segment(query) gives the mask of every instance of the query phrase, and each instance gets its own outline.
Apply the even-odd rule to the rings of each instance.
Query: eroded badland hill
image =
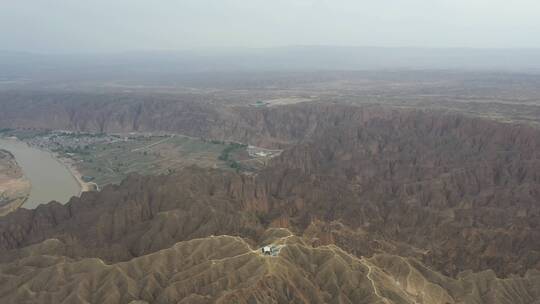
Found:
[[[64,205],[53,202],[33,210],[21,209],[0,219],[0,301],[8,303],[395,303],[540,303],[540,132],[535,128],[435,111],[399,109],[394,107],[302,104],[266,108],[238,107],[219,109],[202,105],[146,102],[139,106],[119,103],[93,109],[56,111],[55,127],[78,130],[113,131],[162,131],[238,141],[285,149],[257,174],[190,167],[165,176],[131,176],[119,185],[109,186],[99,192],[86,193]],[[39,119],[30,123],[20,116],[15,123],[39,127]],[[265,256],[260,249],[269,244],[277,253]],[[89,120],[71,119],[81,115]]]

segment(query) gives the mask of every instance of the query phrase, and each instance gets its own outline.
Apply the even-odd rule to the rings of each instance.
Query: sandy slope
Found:
[[[0,150],[0,216],[6,215],[6,214],[15,210],[25,202],[30,192],[31,186],[29,181],[24,176],[13,155],[7,151],[3,150]]]
[[[214,236],[179,242],[168,248],[124,262],[108,264],[97,258],[73,259],[62,256],[66,249],[65,244],[54,238],[23,249],[12,263],[0,263],[0,300],[7,303],[132,303],[137,300],[146,303],[298,303],[304,304],[329,303],[378,303],[383,304],[404,303],[447,304],[460,303],[489,304],[540,303],[540,291],[536,288],[540,282],[540,272],[530,272],[525,276],[498,280],[493,272],[465,273],[454,279],[430,270],[414,259],[385,254],[367,258],[352,256],[334,245],[314,247],[307,245],[301,238],[284,236],[280,230],[267,230],[264,244],[283,244],[278,257],[265,256],[245,242],[242,238],[231,236]]]

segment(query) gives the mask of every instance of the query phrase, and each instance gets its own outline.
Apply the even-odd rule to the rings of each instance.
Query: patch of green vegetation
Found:
[[[233,152],[237,150],[246,148],[248,146],[243,144],[237,143],[230,143],[221,153],[218,159],[224,161],[229,161],[230,155]]]
[[[188,155],[194,153],[198,153],[202,151],[215,151],[219,154],[219,150],[218,149],[217,151],[215,146],[199,140],[189,139],[182,142],[180,147],[181,147],[182,152]]]
[[[89,138],[87,137],[94,138],[100,138],[105,137],[108,135],[104,133],[86,133],[80,132],[82,133],[76,132],[65,132],[57,135],[70,138]]]
[[[110,143],[104,143],[93,146],[88,149],[74,149],[75,154],[74,158],[79,160],[79,166],[83,174],[94,177],[97,184],[101,186],[108,184],[114,184],[118,183],[131,173],[136,172],[142,174],[158,174],[163,172],[153,166],[158,160],[158,158],[153,151],[134,151],[142,145],[147,145],[148,141],[145,137],[138,140],[134,140],[112,144]]]
[[[240,171],[241,167],[240,163],[237,163],[239,162],[233,160],[229,160],[228,163],[229,167],[236,170],[237,172]]]
[[[64,149],[63,150],[62,152],[67,154],[69,153],[74,154],[85,155],[89,155],[90,153],[88,146],[84,146],[86,147],[68,147]]]
[[[25,140],[32,139],[38,137],[43,137],[47,136],[51,134],[51,131],[35,130],[12,130],[10,133],[11,136],[14,136],[23,141]]]
[[[237,143],[231,143],[223,150],[218,158],[220,160],[226,162],[229,167],[236,170],[237,172],[241,169],[241,165],[230,157],[233,152],[241,149],[245,149],[248,145]]]
[[[81,179],[85,182],[92,182],[95,178],[91,176],[82,176]]]
[[[8,128],[3,128],[1,129],[0,130],[0,134],[4,134],[9,133],[13,131],[14,131],[14,129]]]
[[[94,182],[101,187],[107,184],[114,184],[118,183],[131,173],[146,175],[168,174],[185,166],[196,165],[207,167],[213,167],[220,163],[217,159],[221,156],[227,157],[226,166],[236,169],[240,167],[229,154],[244,145],[230,144],[222,142],[213,142],[182,136],[137,136],[125,141],[106,142],[74,149],[61,149],[60,153],[70,153],[69,155],[77,164],[82,174],[94,177]]]

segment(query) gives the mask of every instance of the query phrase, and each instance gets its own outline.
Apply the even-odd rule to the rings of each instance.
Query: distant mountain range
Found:
[[[157,76],[164,75],[209,72],[236,71],[308,71],[323,70],[436,69],[523,71],[530,72],[540,72],[540,49],[474,49],[458,48],[444,49],[408,48],[354,47],[320,47],[302,46],[292,47],[257,49],[224,49],[193,51],[153,51],[106,54],[42,54],[27,52],[0,51],[0,80],[19,78],[78,78],[92,77],[105,78],[116,76],[140,74]]]

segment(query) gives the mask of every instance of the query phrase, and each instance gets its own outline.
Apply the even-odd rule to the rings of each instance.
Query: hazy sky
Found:
[[[454,47],[487,47],[518,48],[529,47],[540,48],[540,1],[536,0],[262,0],[0,0],[0,49],[55,52],[150,50],[206,48],[211,47],[267,47],[299,45]]]

